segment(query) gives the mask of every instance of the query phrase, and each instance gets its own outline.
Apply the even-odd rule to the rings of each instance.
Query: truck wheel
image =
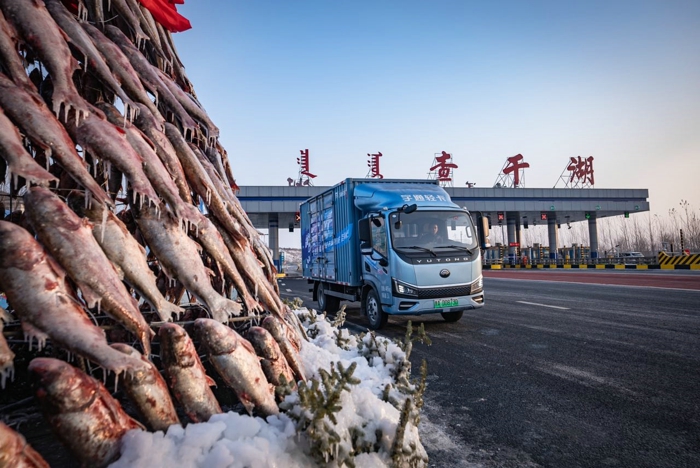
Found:
[[[460,320],[463,315],[463,311],[458,311],[460,312],[445,312],[441,313],[441,314],[443,318],[446,322],[455,322],[459,320]]]
[[[340,304],[340,299],[334,296],[326,295],[325,290],[325,286],[321,283],[318,288],[317,295],[317,300],[319,307],[322,312],[334,313],[338,311]]]
[[[365,309],[369,322],[369,328],[375,330],[381,329],[386,324],[389,316],[383,312],[381,304],[374,289],[370,289],[365,299]]]

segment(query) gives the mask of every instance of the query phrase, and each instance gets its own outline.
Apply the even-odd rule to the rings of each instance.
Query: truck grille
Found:
[[[471,295],[471,284],[464,285],[459,285],[446,287],[424,288],[417,288],[417,295],[419,299],[427,299],[451,297],[466,296]]]

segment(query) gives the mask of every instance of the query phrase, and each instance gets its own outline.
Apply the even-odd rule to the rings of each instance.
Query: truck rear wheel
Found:
[[[457,312],[445,312],[441,313],[441,314],[443,318],[446,322],[455,322],[459,320],[460,320],[463,315],[463,311],[459,311]]]
[[[365,299],[365,309],[369,323],[369,328],[375,330],[381,329],[388,321],[388,315],[383,312],[381,304],[374,289],[370,289]]]
[[[322,282],[318,287],[317,296],[317,300],[320,310],[330,313],[334,313],[338,311],[340,304],[340,299],[334,296],[330,296],[326,294],[326,287]]]

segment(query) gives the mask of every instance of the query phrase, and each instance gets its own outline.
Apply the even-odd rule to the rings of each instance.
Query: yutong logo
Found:
[[[418,264],[431,264],[436,263],[438,264],[443,263],[464,262],[469,261],[469,257],[454,257],[452,258],[439,258],[419,259],[415,259],[414,262]]]
[[[450,276],[450,271],[446,269],[442,269],[439,274],[442,278],[446,278]]]

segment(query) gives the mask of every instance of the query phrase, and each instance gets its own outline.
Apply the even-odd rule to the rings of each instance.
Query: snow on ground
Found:
[[[391,455],[400,413],[395,406],[382,400],[381,395],[389,384],[389,398],[403,402],[405,396],[396,389],[394,375],[406,359],[405,353],[398,345],[384,338],[368,334],[361,337],[350,335],[347,330],[340,330],[321,317],[312,324],[308,319],[316,311],[297,310],[310,336],[310,342],[304,342],[300,354],[308,380],[320,379],[320,369],[330,372],[331,367],[348,369],[355,362],[356,368],[352,376],[360,381],[341,394],[340,403],[342,409],[335,414],[336,424],[332,423],[326,416],[323,420],[339,437],[329,444],[338,461],[348,456],[357,467],[367,468],[392,466]],[[304,408],[297,392],[292,392],[282,404],[283,412],[265,419],[230,412],[213,416],[207,423],[188,424],[185,428],[177,425],[171,426],[165,434],[161,431],[153,433],[137,430],[129,432],[123,439],[121,458],[110,466],[114,468],[164,466],[173,467],[236,467],[240,468],[338,466],[337,462],[319,465],[309,454],[311,443],[304,433],[298,435],[296,419],[309,413],[308,408]],[[421,460],[416,466],[426,466],[427,456],[416,427],[408,423],[403,440],[403,448]],[[351,454],[358,440],[366,447],[375,448],[369,453]],[[338,332],[342,340],[338,347]]]

